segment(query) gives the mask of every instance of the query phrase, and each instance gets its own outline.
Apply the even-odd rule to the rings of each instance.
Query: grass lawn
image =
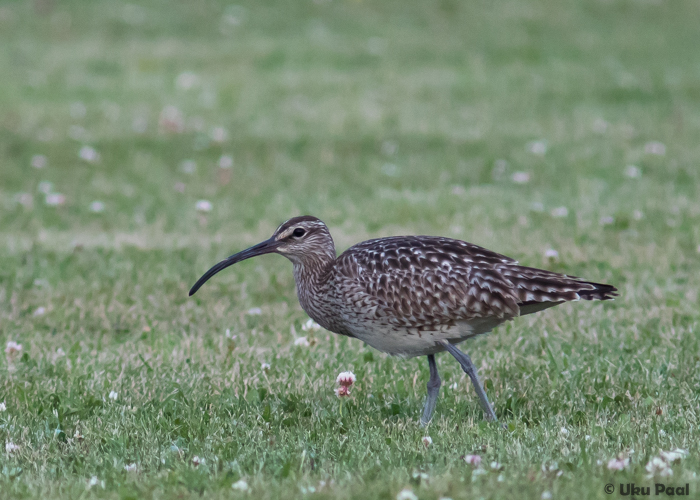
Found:
[[[506,0],[502,2],[322,0],[228,3],[224,2],[0,1],[0,346],[22,345],[0,355],[0,497],[5,498],[318,498],[405,499],[439,499],[619,499],[621,484],[683,486],[700,499],[700,101],[699,3],[694,0]],[[187,289],[217,260],[268,237],[280,221],[301,214],[317,215],[329,225],[340,251],[365,238],[403,234],[445,235],[476,243],[533,265],[616,285],[621,295],[615,302],[568,304],[515,321],[461,346],[473,357],[504,428],[485,422],[469,380],[449,354],[437,356],[443,385],[434,420],[426,430],[418,426],[428,375],[426,359],[394,359],[348,338],[301,330],[307,318],[296,300],[290,263],[280,256],[263,256],[225,270],[189,299]],[[689,453],[660,474],[648,479],[645,466],[662,452],[678,448]],[[345,369],[354,371],[358,382],[342,407],[334,392],[336,375]],[[481,466],[466,464],[465,455],[480,455]],[[623,471],[607,467],[619,457]],[[294,343],[307,335],[310,346]]]

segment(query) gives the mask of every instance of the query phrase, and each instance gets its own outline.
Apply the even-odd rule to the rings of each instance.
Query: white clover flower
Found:
[[[559,254],[557,250],[549,248],[545,250],[544,254],[545,258],[549,259],[556,260],[559,258]]]
[[[79,151],[79,158],[89,163],[97,163],[100,159],[100,155],[96,149],[90,146],[83,146]]]
[[[547,490],[542,493],[541,498],[543,500],[551,500],[552,498],[552,493],[549,491]]]
[[[518,171],[513,173],[511,178],[514,183],[519,184],[525,184],[529,182],[530,180],[530,174],[526,172]]]
[[[211,202],[207,200],[200,200],[196,202],[195,209],[200,212],[211,212],[213,208],[213,206]]]
[[[66,203],[66,196],[60,193],[48,193],[45,197],[45,204],[49,206],[60,206]]]
[[[648,473],[647,478],[651,479],[655,476],[666,477],[673,475],[673,471],[669,467],[666,461],[658,457],[653,457],[647,464],[645,468]]]
[[[200,456],[195,456],[192,458],[192,462],[195,467],[199,466],[199,465],[204,463],[205,461],[204,459],[199,457]]]
[[[89,210],[94,213],[100,213],[104,211],[105,207],[104,203],[100,201],[93,201],[89,206]]]
[[[7,408],[6,405],[5,401],[1,402],[0,403],[0,412],[5,412]]]
[[[249,492],[250,488],[248,484],[244,479],[241,479],[236,482],[232,484],[232,489],[243,492]]]
[[[624,174],[627,177],[633,179],[640,178],[642,173],[640,168],[634,165],[629,165],[625,167]]]
[[[320,330],[321,326],[312,319],[308,319],[301,327],[303,331],[316,332]]]
[[[185,126],[185,121],[183,113],[175,106],[170,105],[165,107],[161,112],[159,118],[159,128],[165,132],[178,134],[184,132]]]
[[[199,77],[195,73],[189,72],[183,72],[178,75],[175,81],[176,87],[183,90],[188,90],[198,85],[199,83]]]
[[[262,371],[268,373],[271,367],[272,366],[268,363],[262,362],[261,365],[261,369]]]
[[[430,446],[431,445],[433,441],[431,437],[429,436],[424,436],[422,439],[422,441],[424,445],[426,448]]]
[[[233,158],[231,156],[227,155],[222,155],[219,160],[218,162],[218,166],[219,168],[228,169],[232,168],[234,164]]]
[[[350,387],[354,384],[356,380],[356,376],[350,371],[345,371],[347,372],[342,372],[337,376],[336,383],[341,386]]]
[[[137,465],[134,463],[130,463],[132,464],[126,464],[124,468],[126,472],[136,472],[137,468]]]
[[[459,185],[454,185],[451,190],[451,194],[458,196],[462,196],[466,195],[467,191],[466,190],[463,186]]]
[[[545,155],[547,151],[547,145],[545,141],[541,140],[539,141],[535,141],[528,143],[528,150],[532,153],[541,156]]]
[[[500,470],[502,466],[502,464],[501,464],[496,461],[492,461],[490,465],[491,469],[494,470]]]
[[[472,480],[477,477],[486,474],[488,474],[488,471],[481,467],[476,467],[472,472]]]
[[[604,226],[611,225],[614,223],[614,217],[610,216],[602,216],[599,221],[600,225]]]
[[[344,397],[349,395],[351,386],[355,383],[356,379],[355,375],[349,371],[342,372],[337,376],[336,382],[340,387],[335,389],[335,392],[338,397]]]
[[[44,155],[34,155],[31,159],[30,163],[32,167],[39,169],[45,168],[48,164],[48,160],[46,156]]]
[[[620,459],[614,458],[607,462],[607,469],[614,471],[620,471],[626,469],[628,466],[630,461],[629,458]]]
[[[196,163],[195,161],[190,159],[186,159],[181,162],[179,166],[180,170],[184,173],[189,174],[194,174],[196,171]]]
[[[645,153],[660,156],[664,156],[666,153],[666,146],[662,143],[658,141],[650,141],[645,144],[644,149]]]
[[[226,141],[228,137],[228,131],[223,127],[216,127],[212,129],[210,136],[213,142],[218,143],[222,143]]]
[[[109,399],[116,400],[118,397],[118,393],[115,391],[110,391],[109,395]]]
[[[565,427],[561,427],[560,432],[561,435],[563,436],[567,436],[569,435],[569,431]]]
[[[396,499],[397,500],[418,500],[418,497],[413,493],[414,492],[410,489],[407,488],[402,490],[397,494]]]
[[[411,474],[413,479],[418,479],[422,482],[428,482],[430,478],[428,474],[424,472],[415,471]]]
[[[33,197],[31,194],[27,193],[18,193],[15,198],[17,202],[26,208],[31,209],[33,205]]]
[[[248,315],[261,315],[262,313],[262,309],[258,307],[252,307],[254,308],[250,308],[247,312]]]
[[[457,390],[458,388],[458,383],[456,382],[452,384],[448,387],[452,390]]]
[[[5,447],[6,453],[10,454],[19,451],[20,447],[20,446],[10,441],[7,441]]]
[[[306,347],[310,347],[310,345],[311,345],[307,339],[307,337],[300,337],[296,339],[295,338],[294,344],[295,346]]]
[[[659,472],[658,475],[661,477],[669,477],[673,475],[673,470],[669,467],[667,467]]]
[[[477,455],[465,455],[464,458],[465,462],[470,465],[474,467],[479,467],[481,463],[482,459],[481,456]]]
[[[661,459],[663,459],[666,463],[671,464],[677,463],[679,462],[688,455],[688,451],[681,449],[677,449],[667,452],[661,450],[659,455]]]
[[[568,216],[569,212],[567,207],[565,206],[555,207],[551,212],[551,216],[557,218],[564,218]]]
[[[88,482],[87,486],[89,490],[91,487],[98,485],[99,481],[97,477],[98,476],[92,476]]]
[[[6,345],[5,352],[7,356],[11,358],[19,354],[23,349],[22,344],[20,344],[14,341],[8,341]]]
[[[561,475],[562,473],[563,472],[559,471],[558,463],[555,461],[548,465],[544,463],[542,464],[541,468],[542,472],[547,473],[551,473],[558,472],[557,477]]]
[[[398,175],[399,171],[398,166],[392,163],[385,163],[381,168],[381,172],[385,175],[389,177],[394,177]]]
[[[44,315],[46,313],[46,309],[42,306],[40,306],[34,311],[33,316],[35,317]]]

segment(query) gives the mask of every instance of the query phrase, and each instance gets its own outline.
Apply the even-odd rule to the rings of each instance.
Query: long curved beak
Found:
[[[222,270],[236,263],[256,256],[274,252],[279,245],[279,242],[271,238],[256,245],[231,256],[215,265],[206,272],[194,285],[189,292],[189,297],[197,292],[201,286],[213,276]]]

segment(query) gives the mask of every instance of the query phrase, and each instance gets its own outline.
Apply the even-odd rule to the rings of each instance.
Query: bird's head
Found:
[[[295,266],[332,261],[336,257],[334,243],[327,227],[322,221],[315,217],[309,216],[300,216],[288,220],[279,226],[270,238],[241,252],[235,254],[216,264],[201,277],[190,290],[189,295],[191,296],[210,278],[222,270],[238,262],[260,255],[271,253],[278,253],[288,258]]]

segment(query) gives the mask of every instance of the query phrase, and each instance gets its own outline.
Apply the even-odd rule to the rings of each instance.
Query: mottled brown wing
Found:
[[[616,297],[617,289],[610,285],[595,283],[545,270],[521,266],[513,259],[462,241],[436,237],[417,236],[387,238],[363,242],[351,248],[338,258],[337,269],[354,283],[366,294],[365,299],[376,306],[376,315],[389,323],[399,326],[417,328],[452,324],[479,318],[509,319],[520,314],[529,314],[567,301],[584,300],[607,300]]]
[[[366,241],[351,248],[338,258],[337,268],[345,277],[352,278],[374,303],[377,317],[397,326],[415,328],[426,328],[478,318],[491,318],[508,319],[519,314],[518,296],[514,285],[498,271],[498,266],[517,265],[514,260],[469,243],[445,238],[419,236],[386,238]]]

